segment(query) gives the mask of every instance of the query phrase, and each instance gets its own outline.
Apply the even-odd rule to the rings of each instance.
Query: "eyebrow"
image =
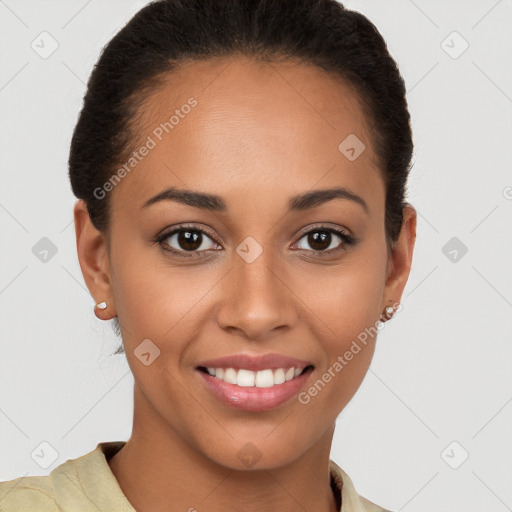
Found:
[[[148,199],[141,208],[145,208],[160,201],[174,201],[194,207],[215,212],[225,212],[229,209],[224,199],[218,195],[200,192],[187,189],[179,189],[175,187],[171,187]],[[316,190],[294,196],[289,199],[288,204],[289,211],[301,211],[320,206],[334,199],[345,199],[359,204],[365,211],[368,215],[369,211],[367,203],[359,196],[344,187],[336,187],[338,188],[322,189]]]

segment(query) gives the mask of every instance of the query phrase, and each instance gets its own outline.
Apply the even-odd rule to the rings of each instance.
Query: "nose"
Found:
[[[218,310],[218,320],[220,327],[234,334],[237,333],[249,340],[260,341],[278,335],[293,327],[297,319],[297,298],[292,289],[289,274],[272,256],[270,250],[264,250],[256,260],[249,263],[235,253],[234,266],[227,276],[222,291],[221,306]]]

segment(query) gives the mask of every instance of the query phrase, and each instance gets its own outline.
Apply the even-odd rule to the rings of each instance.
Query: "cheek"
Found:
[[[120,237],[118,243],[119,250],[114,250],[112,255],[113,277],[113,287],[117,312],[121,325],[124,330],[123,336],[125,343],[134,344],[146,338],[157,340],[171,339],[180,340],[177,334],[187,323],[187,316],[193,312],[194,308],[207,294],[214,284],[215,280],[212,272],[198,271],[192,266],[183,266],[171,265],[160,252],[159,248],[145,246],[142,242],[132,243],[127,239]],[[125,228],[125,232],[129,232],[129,228]],[[122,229],[117,231],[123,233]]]
[[[347,258],[340,265],[315,269],[315,274],[306,276],[301,284],[305,301],[318,318],[317,322],[325,324],[325,330],[327,334],[329,351],[334,352],[343,349],[345,344],[356,337],[369,326],[375,325],[380,315],[386,277],[385,272],[386,266],[385,251],[378,243],[366,243],[365,247],[347,254]]]
[[[120,322],[127,360],[138,386],[143,392],[147,400],[152,403],[154,408],[165,410],[169,402],[184,409],[190,405],[179,381],[180,364],[187,347],[195,338],[196,331],[199,336],[201,323],[196,320],[202,303],[215,281],[207,282],[208,277],[206,272],[194,272],[193,267],[183,268],[173,267],[166,263],[164,258],[147,257],[157,251],[132,247],[131,249],[118,251],[113,263],[116,269],[113,285],[117,312]],[[157,357],[148,365],[143,364],[143,352],[150,352],[150,358]]]
[[[370,366],[375,347],[375,336],[378,332],[374,311],[376,303],[372,296],[374,289],[371,285],[363,286],[359,280],[357,288],[349,287],[351,279],[346,279],[347,288],[341,288],[327,300],[323,309],[322,317],[317,335],[319,342],[322,347],[325,357],[322,365],[316,369],[308,385],[298,397],[299,402],[304,409],[303,420],[311,423],[310,428],[314,428],[314,418],[321,416],[327,421],[334,421],[358,390]]]
[[[316,279],[311,279],[307,287],[307,303],[314,315],[310,316],[318,327],[317,336],[326,356],[325,366],[319,368],[314,380],[306,390],[300,402],[312,411],[319,414],[323,411],[332,411],[333,419],[351,399],[359,387],[369,369],[375,346],[375,338],[380,327],[378,323],[385,282],[385,271],[386,265],[385,254],[379,245],[372,246],[349,257],[343,266],[335,267],[330,275],[318,274]],[[324,409],[327,403],[329,408]]]

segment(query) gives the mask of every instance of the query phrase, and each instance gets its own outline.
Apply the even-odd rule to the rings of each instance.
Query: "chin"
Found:
[[[300,457],[307,448],[307,444],[305,440],[303,450],[298,442],[294,442],[289,434],[289,430],[281,432],[285,439],[281,439],[276,431],[268,436],[269,429],[259,435],[247,435],[240,439],[231,439],[229,445],[217,444],[216,451],[212,453],[210,445],[203,454],[216,464],[235,471],[248,471],[271,470],[287,466]]]

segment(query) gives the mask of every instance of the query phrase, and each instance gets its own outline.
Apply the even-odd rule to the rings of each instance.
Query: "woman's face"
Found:
[[[240,58],[225,58],[187,64],[171,74],[167,84],[149,97],[136,124],[138,155],[111,193],[110,253],[99,263],[104,279],[91,278],[92,272],[83,272],[96,301],[108,300],[107,317],[118,314],[126,355],[135,380],[135,427],[161,443],[164,437],[179,439],[214,462],[230,468],[247,468],[247,456],[259,457],[258,468],[279,467],[321,443],[329,447],[335,420],[359,387],[369,367],[374,350],[376,323],[385,306],[399,301],[408,276],[414,240],[415,211],[406,212],[406,224],[395,253],[388,255],[384,230],[385,190],[366,122],[354,93],[345,85],[317,68],[293,63],[262,63]],[[207,201],[190,196],[187,202],[170,199],[149,200],[170,189],[217,196]],[[89,226],[78,253],[84,270],[87,265],[86,251],[99,245],[86,244],[86,237],[101,236]],[[211,365],[223,369],[218,378],[200,368],[212,360],[234,356],[234,361],[217,361]],[[269,378],[290,378],[290,367],[306,369],[302,375],[272,387]],[[326,189],[343,189],[353,195],[329,194],[308,200],[308,194]],[[228,375],[248,384],[254,376],[262,388],[224,382]],[[235,374],[227,367],[263,372]]]

